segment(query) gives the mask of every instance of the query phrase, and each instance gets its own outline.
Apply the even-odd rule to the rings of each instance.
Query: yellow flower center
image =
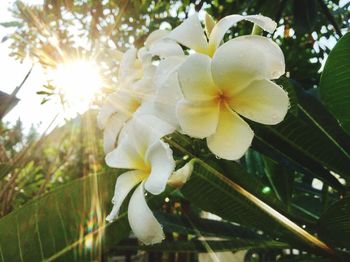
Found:
[[[220,92],[219,90],[215,99],[215,102],[219,104],[221,106],[228,104],[231,102],[232,98],[227,92],[220,90]]]

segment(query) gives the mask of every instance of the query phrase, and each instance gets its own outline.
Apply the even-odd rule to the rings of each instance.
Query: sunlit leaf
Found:
[[[321,98],[327,108],[336,118],[341,126],[350,134],[350,110],[347,109],[350,108],[350,37],[350,33],[346,33],[338,42],[329,55],[322,73],[320,83],[320,92]]]

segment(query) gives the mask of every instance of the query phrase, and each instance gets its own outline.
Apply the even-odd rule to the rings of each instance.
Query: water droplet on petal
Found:
[[[215,158],[218,159],[222,159],[220,157],[216,155]]]

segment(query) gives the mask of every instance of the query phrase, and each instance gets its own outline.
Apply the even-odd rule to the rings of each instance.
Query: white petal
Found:
[[[174,72],[163,85],[161,88],[159,88],[153,102],[154,110],[154,115],[165,121],[171,125],[178,130],[179,126],[178,120],[176,116],[176,105],[183,97],[178,80],[178,76],[177,72]]]
[[[218,94],[218,90],[214,84],[212,77],[211,70],[211,60],[208,56],[200,54],[192,54],[183,62],[179,68],[178,73],[181,89],[186,100],[195,101],[204,101],[212,99]]]
[[[165,121],[173,126],[177,129],[179,128],[178,122],[176,116],[176,106],[177,102],[183,98],[178,79],[178,75],[177,70],[182,63],[185,59],[185,57],[178,57],[170,57],[161,61],[157,69],[154,80],[155,82],[157,91],[154,98],[154,115]]]
[[[186,183],[189,179],[193,171],[194,161],[195,163],[196,159],[192,159],[181,168],[172,173],[172,174],[168,180],[168,182],[167,184],[173,187],[180,187]]]
[[[150,48],[152,44],[153,44],[158,41],[164,39],[169,33],[170,32],[166,30],[162,30],[158,29],[160,30],[156,30],[149,34],[149,35],[146,40],[144,44],[146,48]]]
[[[209,40],[209,47],[210,53],[212,56],[219,45],[228,29],[238,22],[242,20],[247,20],[260,26],[262,29],[271,33],[276,29],[277,24],[273,20],[268,17],[267,17],[260,15],[251,15],[247,16],[237,15],[231,15],[223,18],[215,25],[210,35]]]
[[[158,118],[152,115],[136,115],[130,122],[129,135],[133,137],[134,145],[138,153],[145,158],[147,149],[155,142],[159,140],[160,138],[173,132],[174,132],[174,127],[165,122]]]
[[[138,59],[135,63],[135,67],[140,67],[141,75],[140,73],[139,78],[142,77],[143,70],[144,66],[151,65],[152,63],[152,55],[146,47],[141,47],[138,51],[137,55]]]
[[[110,103],[107,100],[107,102],[103,104],[97,116],[97,120],[98,126],[100,129],[104,129],[106,126],[111,116],[117,111],[115,107]]]
[[[232,95],[240,91],[254,80],[269,79],[274,79],[280,77],[285,71],[285,66],[284,57],[282,52],[278,45],[268,38],[260,36],[249,35],[235,38],[227,42],[218,48],[212,60],[212,73],[213,79],[216,85],[224,89]]]
[[[189,135],[195,138],[204,138],[209,136],[213,134],[217,127],[219,116],[219,104],[210,102],[208,103],[203,102],[201,103],[194,103],[183,100],[178,103],[177,110],[177,116],[181,128],[184,133]]]
[[[205,13],[205,31],[208,38],[209,39],[211,33],[216,23],[212,16],[206,12]]]
[[[107,165],[114,168],[121,168],[132,169],[143,170],[145,169],[145,165],[143,157],[139,153],[135,145],[134,137],[128,134],[123,137],[118,145],[114,150],[107,154],[105,160]]]
[[[192,16],[188,18],[184,21],[178,26],[171,31],[167,37],[174,40],[183,45],[196,51],[197,52],[206,54],[208,47],[208,43],[206,38],[201,24],[198,18],[198,14],[197,13]]]
[[[163,192],[166,186],[168,179],[174,170],[175,168],[175,162],[173,158],[172,151],[169,146],[169,145],[160,140],[159,140],[152,144],[147,151],[146,156],[147,161],[150,163],[151,168],[151,172],[145,183],[145,189],[152,194],[157,195]]]
[[[154,82],[157,90],[158,90],[167,84],[169,77],[175,73],[178,69],[181,64],[185,61],[186,57],[184,56],[172,56],[174,57],[169,57],[163,60],[161,60],[156,70],[154,77]]]
[[[108,153],[114,149],[116,143],[117,137],[128,117],[123,114],[113,114],[109,119],[105,127],[103,135],[104,149],[105,153]]]
[[[126,51],[123,56],[119,66],[119,71],[118,78],[119,80],[127,78],[130,78],[131,75],[135,75],[135,64],[137,56],[137,49],[133,47],[132,47]]]
[[[110,222],[114,220],[118,217],[119,211],[120,208],[125,198],[134,186],[136,185],[143,180],[143,179],[147,174],[144,173],[140,171],[130,171],[120,175],[117,179],[115,186],[114,197],[113,195],[112,203],[114,204],[113,208],[111,212],[106,218],[106,220]]]
[[[174,41],[169,39],[165,39],[160,41],[159,41],[151,45],[150,49],[149,47],[149,52],[154,56],[156,55],[160,57],[160,58],[164,58],[174,56],[183,56],[184,54],[182,47]]]
[[[247,150],[251,144],[254,134],[248,124],[243,120],[235,113],[227,109],[222,109],[220,113],[220,117],[217,129],[215,133],[211,136],[207,138],[207,142],[208,146],[212,153],[221,158],[229,160],[236,160],[242,157]]]
[[[156,69],[154,65],[150,63],[151,64],[144,65],[144,72],[142,78],[136,81],[132,84],[132,95],[136,97],[141,101],[146,98],[155,93],[155,87],[153,79]]]
[[[128,208],[128,217],[130,226],[132,230],[138,239],[143,243],[147,245],[155,244],[161,242],[165,238],[164,233],[162,227],[153,214],[146,202],[142,182],[142,184],[137,187],[130,200]]]
[[[235,95],[230,105],[232,109],[241,115],[251,120],[264,124],[273,125],[281,122],[284,118],[288,110],[289,105],[289,101],[287,93],[279,86],[272,82],[268,80],[259,80],[251,83],[249,86],[239,93]]]
[[[117,91],[107,96],[106,101],[101,110],[98,117],[99,126],[103,128],[105,127],[107,123],[110,116],[114,113],[121,113],[125,115],[130,117],[136,110],[140,105],[140,101],[130,89],[124,88],[119,88]]]

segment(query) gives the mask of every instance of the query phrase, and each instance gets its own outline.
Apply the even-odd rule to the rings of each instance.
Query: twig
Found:
[[[322,10],[326,17],[333,26],[335,30],[339,37],[342,37],[341,29],[340,28],[334,17],[323,0],[318,0],[319,3]]]

